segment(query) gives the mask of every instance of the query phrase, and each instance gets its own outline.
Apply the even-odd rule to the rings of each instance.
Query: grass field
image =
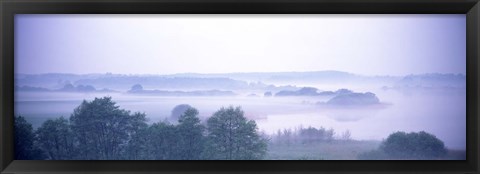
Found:
[[[293,143],[289,145],[281,143],[270,143],[268,147],[267,160],[357,160],[357,156],[362,153],[369,152],[375,150],[377,150],[381,143],[381,141],[361,141],[351,140],[347,141],[343,140],[334,140],[330,142],[314,142],[307,144],[297,143]],[[459,150],[448,150],[446,156],[438,160],[466,160],[465,151]]]
[[[355,160],[358,154],[376,149],[380,145],[381,141],[357,141],[351,140],[347,141],[341,140],[336,140],[328,142],[314,142],[306,144],[298,143],[293,143],[289,145],[285,144],[275,143],[270,143],[268,147],[269,149],[266,159],[275,160]]]

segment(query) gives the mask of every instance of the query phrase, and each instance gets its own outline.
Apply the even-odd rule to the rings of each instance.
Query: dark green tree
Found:
[[[188,108],[180,117],[178,121],[177,129],[178,141],[179,159],[184,160],[196,160],[201,159],[201,155],[204,149],[204,138],[203,133],[206,127],[202,126],[198,117],[199,113],[197,109],[193,108]]]
[[[130,117],[130,121],[128,121],[127,129],[128,135],[128,143],[126,147],[125,158],[129,160],[134,160],[147,159],[149,155],[148,154],[147,150],[148,146],[148,126],[146,116],[144,113],[137,113],[139,112],[135,113]]]
[[[392,134],[381,144],[380,149],[386,153],[390,158],[397,159],[434,159],[443,157],[447,151],[445,147],[443,142],[433,135],[422,131],[417,133],[415,132],[409,133],[401,132],[397,132]]]
[[[124,158],[125,147],[128,142],[130,137],[129,133],[132,129],[132,120],[136,117],[130,115],[130,111],[120,109],[111,99],[111,97],[104,97],[102,98],[95,98],[92,102],[83,101],[81,105],[76,108],[70,118],[71,126],[75,138],[78,145],[79,154],[78,159],[91,160],[115,160]]]
[[[149,146],[148,151],[150,155],[147,159],[162,160],[176,160],[180,159],[179,154],[177,139],[178,138],[177,131],[175,126],[171,124],[163,122],[158,122],[160,123],[155,123],[151,125],[148,129],[149,136],[148,143]]]
[[[38,139],[38,144],[41,149],[46,153],[47,159],[54,160],[65,160],[72,159],[75,153],[75,150],[73,136],[68,120],[62,117],[55,119],[50,119],[46,121],[38,128],[36,132]]]
[[[240,107],[233,107],[231,106],[227,108],[222,107],[219,111],[215,112],[207,121],[207,142],[208,146],[204,156],[208,159],[221,160],[246,160],[261,159],[265,156],[267,148],[267,140],[261,137],[257,132],[257,127],[255,122],[251,120],[250,121],[245,118],[243,112]]]
[[[14,151],[15,159],[18,160],[40,160],[45,158],[43,151],[36,147],[36,145],[34,144],[36,137],[34,133],[33,128],[31,124],[27,122],[25,118],[21,116],[15,116],[14,119],[14,145],[15,153]]]

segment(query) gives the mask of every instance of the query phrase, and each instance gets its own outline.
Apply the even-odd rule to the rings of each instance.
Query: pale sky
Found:
[[[198,73],[265,72],[338,70],[365,75],[401,75],[427,73],[466,73],[466,19],[464,14],[434,15],[289,15],[176,15],[171,14],[147,15],[73,15],[57,14],[53,15],[23,14],[15,16],[15,72],[32,74],[41,73],[73,73],[77,74],[98,73],[141,74],[167,74],[191,72]]]

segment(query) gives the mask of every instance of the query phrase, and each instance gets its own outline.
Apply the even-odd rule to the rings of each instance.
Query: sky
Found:
[[[15,19],[15,72],[31,74],[48,73],[67,73],[84,74],[95,73],[140,74],[210,73],[251,72],[292,72],[332,70],[342,71],[364,75],[401,75],[431,73],[466,73],[466,17],[462,14],[419,14],[401,15],[387,14],[352,15],[304,14],[290,15],[215,15],[199,14],[191,15],[169,14],[147,15],[53,14],[16,14]]]

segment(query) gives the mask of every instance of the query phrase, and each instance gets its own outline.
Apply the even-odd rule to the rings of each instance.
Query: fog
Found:
[[[260,131],[269,134],[273,134],[280,129],[292,129],[302,126],[333,128],[338,136],[348,129],[352,134],[352,139],[361,140],[382,140],[392,133],[399,131],[412,132],[425,131],[433,134],[443,141],[448,148],[462,150],[466,149],[466,96],[464,90],[458,89],[454,92],[434,92],[426,93],[422,91],[416,91],[407,93],[396,90],[388,90],[377,88],[370,88],[380,100],[381,104],[372,106],[338,107],[332,107],[320,104],[328,100],[332,97],[313,96],[275,97],[266,97],[259,93],[254,97],[248,97],[247,93],[225,97],[217,96],[213,97],[209,96],[185,96],[179,97],[173,96],[135,95],[124,93],[83,93],[19,92],[15,93],[15,114],[24,116],[33,124],[34,128],[39,127],[44,120],[63,116],[68,118],[75,108],[84,100],[92,100],[96,97],[111,96],[120,108],[136,112],[145,112],[150,123],[166,120],[175,106],[181,104],[188,104],[198,109],[200,118],[204,121],[222,106],[241,106],[247,118],[255,120]],[[351,87],[350,89],[362,92],[360,88]]]
[[[466,16],[462,14],[329,14],[290,14],[286,15],[254,14],[224,14],[220,15],[200,14],[146,14],[138,15],[79,14],[17,14],[15,18],[15,72],[20,73],[101,73],[109,72],[127,74],[167,74],[183,72],[210,73],[339,70],[361,74],[376,75],[381,74],[400,75],[435,72],[446,73],[464,73],[466,62]]]
[[[301,140],[295,146],[279,143],[269,146],[269,154],[265,159],[304,159],[305,155],[320,159],[357,159],[357,155],[377,148],[381,141],[397,131],[410,132],[424,131],[441,139],[449,150],[466,150],[466,82],[465,15],[384,15],[235,15],[101,15],[40,15],[23,14],[15,16],[15,116],[21,115],[37,129],[49,118],[69,117],[82,101],[109,96],[122,109],[146,114],[149,124],[161,121],[177,122],[170,117],[173,108],[185,103],[198,109],[201,121],[205,122],[211,115],[222,107],[241,106],[246,117],[256,122],[260,135],[274,137],[278,130],[315,127],[329,130],[329,138],[339,141],[319,142],[305,147]],[[448,153],[446,159],[463,159]],[[346,139],[341,135],[346,132],[352,133]]]

